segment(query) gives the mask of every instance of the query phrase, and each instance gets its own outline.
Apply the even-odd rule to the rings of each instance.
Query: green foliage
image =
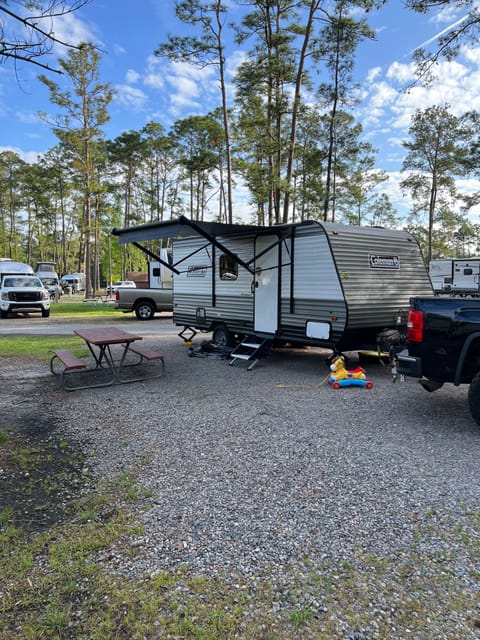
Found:
[[[133,245],[121,246],[111,235],[111,228],[159,221],[185,214],[193,218],[233,221],[232,188],[236,176],[248,187],[253,222],[268,225],[311,218],[402,226],[386,195],[378,192],[386,174],[375,167],[376,150],[363,140],[362,128],[353,116],[356,91],[351,74],[360,42],[374,37],[365,17],[384,4],[379,0],[344,0],[328,4],[314,0],[290,3],[278,0],[248,4],[242,22],[234,26],[227,21],[228,4],[220,0],[175,0],[175,16],[188,27],[186,36],[173,34],[154,53],[173,61],[186,60],[200,68],[210,64],[218,74],[218,109],[179,120],[167,132],[158,122],[150,122],[139,131],[126,131],[113,140],[105,141],[103,132],[114,90],[100,78],[101,53],[88,43],[69,51],[59,63],[64,73],[56,82],[42,75],[41,80],[49,90],[56,117],[41,116],[51,124],[60,144],[31,166],[12,151],[0,152],[0,255],[35,264],[39,259],[56,261],[59,274],[85,270],[93,292],[100,291],[110,277],[126,280],[128,271],[146,270],[146,255]],[[409,224],[427,232],[426,255],[452,250],[445,239],[464,231],[438,222],[441,210],[464,216],[480,199],[475,192],[461,200],[453,187],[460,174],[476,175],[479,162],[478,113],[470,112],[460,124],[437,117],[443,108],[437,105],[412,120],[411,139],[407,143],[405,169],[411,172],[402,185],[415,199]],[[432,169],[418,161],[425,143],[431,141],[434,122],[442,120],[445,127],[438,129],[445,139],[450,132],[454,145],[440,145],[435,169],[439,190],[433,207],[428,172]],[[228,92],[224,66],[227,29],[233,30],[238,42],[249,49],[233,80],[235,91]],[[450,30],[444,37],[474,35],[478,17],[470,0],[461,1],[471,12],[460,30]],[[420,12],[449,3],[443,0],[433,3],[411,0],[407,4]],[[146,248],[155,254],[161,242],[148,242]],[[472,144],[460,148],[467,130]],[[234,96],[235,105],[228,104],[229,96]],[[450,55],[455,48],[443,50]]]

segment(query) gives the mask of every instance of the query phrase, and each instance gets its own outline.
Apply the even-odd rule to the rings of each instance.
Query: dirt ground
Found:
[[[1,358],[0,379],[1,383],[0,454],[0,514],[4,513],[26,532],[38,532],[60,521],[70,513],[73,503],[79,496],[87,481],[84,457],[80,445],[65,439],[58,427],[55,402],[45,392],[45,386],[38,384],[39,380],[48,374],[45,363],[29,358]],[[18,374],[19,370],[23,372],[20,380]]]

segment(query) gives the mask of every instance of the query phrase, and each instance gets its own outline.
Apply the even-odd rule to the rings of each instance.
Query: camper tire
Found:
[[[220,347],[229,347],[234,346],[235,341],[234,336],[230,331],[226,325],[221,324],[214,327],[213,332],[212,338],[212,342],[216,345]]]
[[[475,375],[470,384],[468,392],[468,402],[470,413],[472,417],[479,426],[480,424],[480,372]]]
[[[142,301],[137,303],[135,307],[135,314],[138,320],[144,321],[153,319],[155,312],[155,306],[149,301]]]

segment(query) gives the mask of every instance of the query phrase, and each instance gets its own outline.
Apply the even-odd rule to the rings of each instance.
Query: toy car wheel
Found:
[[[340,389],[341,387],[340,383],[337,381],[333,383],[332,387],[335,389]]]
[[[469,387],[468,394],[468,402],[470,413],[475,422],[480,425],[480,373],[477,373],[472,380]]]
[[[366,386],[367,389],[372,389],[374,385],[373,384],[371,381],[367,381],[365,386]]]

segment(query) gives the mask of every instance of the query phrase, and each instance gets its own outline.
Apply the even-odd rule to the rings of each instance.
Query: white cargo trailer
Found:
[[[214,342],[231,344],[237,339],[251,334],[265,339],[329,347],[338,350],[362,348],[376,344],[378,331],[396,324],[399,315],[408,309],[410,295],[432,295],[432,286],[418,243],[410,233],[374,227],[349,226],[312,221],[266,227],[198,222],[182,217],[176,220],[113,230],[120,243],[132,243],[142,249],[141,242],[164,238],[176,238],[173,242],[173,319],[176,324],[192,330],[214,331]]]

